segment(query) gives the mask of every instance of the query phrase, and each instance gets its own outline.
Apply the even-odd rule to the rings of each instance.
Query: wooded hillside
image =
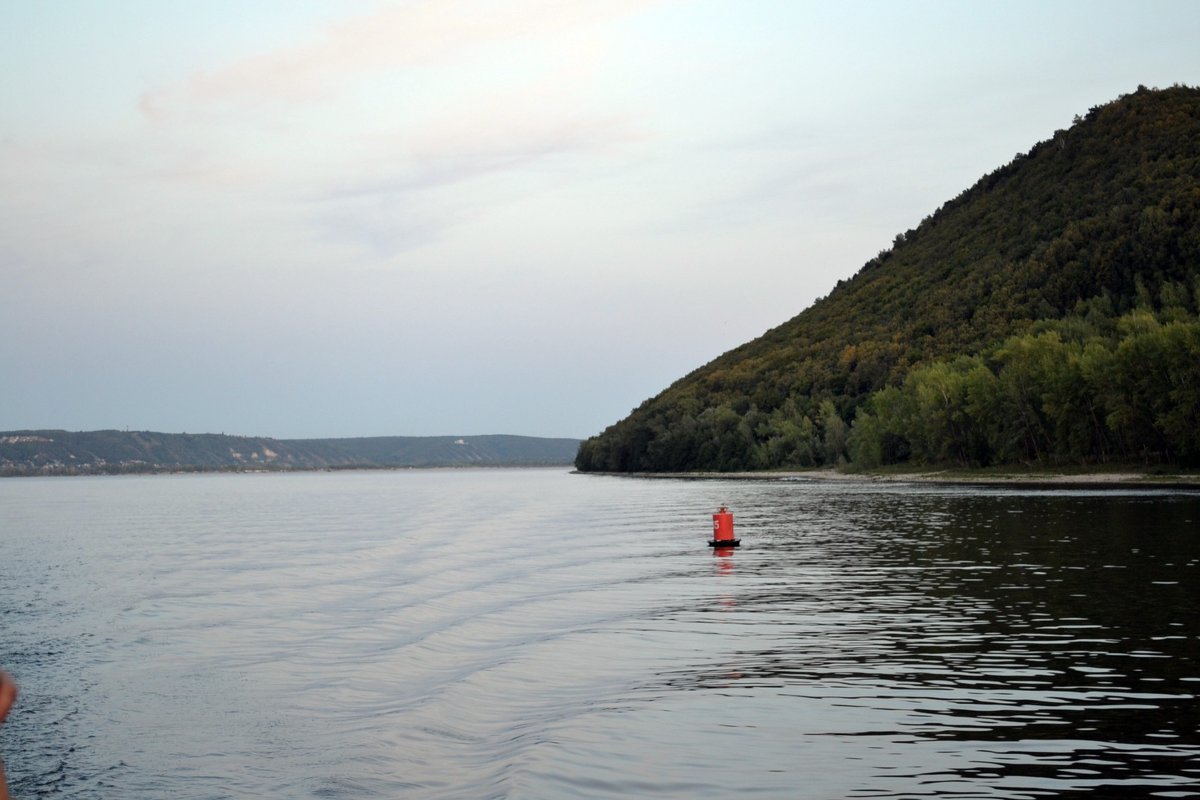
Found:
[[[1091,111],[951,199],[800,315],[686,376],[580,447],[575,464],[582,470],[634,471],[741,470],[829,464],[850,459],[867,466],[911,460],[968,465],[1121,461],[1194,463],[1200,459],[1200,106],[1200,89],[1178,86],[1162,90],[1139,89]]]

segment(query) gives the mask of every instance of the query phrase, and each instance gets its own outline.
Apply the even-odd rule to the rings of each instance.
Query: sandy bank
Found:
[[[816,470],[721,473],[711,472],[643,473],[590,473],[623,477],[709,480],[812,481],[859,483],[907,483],[998,486],[1081,488],[1167,488],[1200,490],[1200,474],[1153,474],[1133,471],[1076,473],[1036,472],[1003,473],[938,470],[904,473],[846,473],[831,469]]]

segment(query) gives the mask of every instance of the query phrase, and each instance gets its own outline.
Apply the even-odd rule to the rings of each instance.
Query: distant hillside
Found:
[[[580,440],[501,435],[428,437],[385,437],[295,440],[203,434],[176,434],[111,431],[76,432],[43,430],[0,432],[0,475],[81,474],[175,471],[234,470],[293,470],[451,466],[570,465]]]
[[[1028,461],[1197,461],[1200,447],[1188,429],[1199,429],[1200,299],[1200,90],[1179,86],[1163,90],[1144,89],[1094,109],[940,207],[822,299],[796,317],[692,372],[583,445],[575,462],[582,471],[737,470],[828,464],[855,458],[867,464],[915,460],[981,464]]]

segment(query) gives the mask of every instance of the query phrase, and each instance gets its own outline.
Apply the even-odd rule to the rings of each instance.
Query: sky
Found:
[[[581,437],[595,434],[686,373],[797,315],[949,198],[1094,107],[1143,86],[1200,85],[1200,2],[808,2],[804,0],[232,0],[58,0],[0,4],[0,429],[114,429],[290,437],[498,434]]]

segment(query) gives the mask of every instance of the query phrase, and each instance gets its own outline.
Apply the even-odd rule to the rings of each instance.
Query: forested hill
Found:
[[[738,470],[820,465],[849,460],[868,466],[909,460],[977,465],[1012,462],[1197,462],[1200,454],[1200,89],[1138,90],[1092,110],[950,200],[803,313],[686,376],[580,447],[576,463],[581,470],[633,471]]]
[[[0,432],[0,475],[87,474],[173,471],[328,469],[451,466],[569,465],[580,442],[576,439],[496,435],[453,437],[383,437],[293,440],[208,434],[176,434],[118,431],[71,432],[56,430]]]

